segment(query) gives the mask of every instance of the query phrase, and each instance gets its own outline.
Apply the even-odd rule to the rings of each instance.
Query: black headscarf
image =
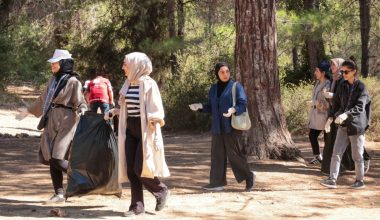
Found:
[[[77,75],[74,71],[73,73],[74,64],[74,60],[72,59],[63,59],[59,61],[60,67],[60,71],[55,74],[56,80],[57,83],[63,76],[65,78],[63,78],[55,91],[53,98],[53,100],[66,85],[69,79],[73,76],[77,76]]]
[[[225,62],[220,62],[215,65],[215,72],[214,72],[218,80],[217,85],[217,97],[220,97],[230,80],[226,82],[221,81],[219,77],[218,73],[221,67],[225,66],[229,68],[228,64]]]

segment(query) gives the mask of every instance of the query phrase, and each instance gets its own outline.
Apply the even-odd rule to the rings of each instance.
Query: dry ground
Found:
[[[202,135],[180,135],[166,134],[165,140],[166,146],[166,157],[172,176],[163,181],[169,186],[171,193],[168,203],[168,207],[161,212],[154,212],[155,201],[152,195],[144,191],[147,214],[134,219],[298,219],[380,219],[380,143],[368,142],[366,146],[372,156],[370,172],[366,176],[367,187],[363,190],[353,190],[348,187],[354,180],[354,172],[348,172],[338,180],[339,188],[331,191],[319,185],[319,181],[324,178],[317,168],[307,167],[303,162],[290,162],[266,160],[256,161],[251,161],[251,167],[256,171],[257,177],[256,187],[254,191],[249,193],[243,192],[245,183],[237,184],[229,167],[227,174],[228,185],[223,192],[211,193],[203,191],[200,187],[207,184],[210,160],[210,138],[208,134]],[[51,196],[52,190],[49,174],[48,167],[37,163],[36,158],[39,132],[35,128],[39,120],[31,116],[20,122],[14,120],[15,110],[0,110],[0,134],[8,133],[13,135],[23,133],[37,136],[24,138],[0,138],[0,219],[48,219],[48,211],[56,207],[43,205],[43,202]],[[68,219],[122,219],[122,213],[127,209],[130,199],[130,189],[127,183],[123,188],[123,194],[121,199],[113,196],[105,196],[95,195],[69,198],[65,205],[57,206],[65,212]],[[301,150],[306,160],[311,159],[311,150],[306,137],[294,137],[296,144]]]

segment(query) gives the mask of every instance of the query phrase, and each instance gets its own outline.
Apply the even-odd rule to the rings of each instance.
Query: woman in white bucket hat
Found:
[[[26,108],[18,108],[19,114],[15,115],[17,120],[22,120],[30,113],[37,117],[42,117],[37,129],[43,129],[38,157],[40,162],[50,166],[50,172],[55,194],[45,203],[51,203],[64,202],[63,177],[63,172],[67,172],[68,164],[67,159],[70,143],[73,138],[76,127],[79,120],[79,115],[84,113],[87,109],[85,100],[82,93],[82,86],[76,77],[77,75],[73,72],[74,62],[70,53],[66,50],[56,49],[52,57],[48,61],[51,65],[53,75],[49,80],[46,87],[36,101]]]

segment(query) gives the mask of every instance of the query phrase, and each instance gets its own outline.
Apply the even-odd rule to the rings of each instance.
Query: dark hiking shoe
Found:
[[[365,188],[365,185],[363,181],[356,180],[354,184],[351,185],[351,188],[354,189],[361,189]]]
[[[223,191],[224,187],[222,186],[216,186],[209,184],[202,187],[202,188],[209,191]]]
[[[364,172],[365,174],[368,173],[370,166],[370,159],[366,160],[364,160]]]
[[[336,188],[336,181],[331,178],[327,178],[329,179],[322,180],[320,183],[321,185],[329,188]]]
[[[157,198],[156,200],[156,204],[155,211],[160,211],[164,208],[168,198],[169,198],[170,193],[169,190],[166,190],[164,195],[160,198]]]
[[[54,194],[50,199],[44,202],[44,204],[60,203],[64,203],[66,199],[65,199],[63,194]]]
[[[246,184],[245,191],[248,192],[252,191],[253,187],[254,189],[256,176],[255,172],[251,171],[252,176],[246,180]]]
[[[321,165],[322,161],[319,157],[317,157],[313,158],[310,162],[307,163],[310,165],[315,165],[316,166]]]

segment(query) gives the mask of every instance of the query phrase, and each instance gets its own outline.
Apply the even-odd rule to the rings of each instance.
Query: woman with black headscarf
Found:
[[[63,177],[63,172],[67,172],[68,164],[67,158],[71,141],[73,138],[76,127],[79,120],[79,115],[86,111],[86,103],[82,93],[82,86],[76,77],[77,75],[73,72],[74,62],[70,53],[66,50],[56,49],[52,58],[48,60],[51,64],[53,75],[48,82],[46,87],[34,103],[26,108],[20,108],[16,119],[21,120],[25,118],[30,113],[37,117],[42,117],[38,127],[39,129],[43,129],[39,152],[39,159],[41,163],[50,166],[50,172],[55,193],[46,203],[64,202]]]
[[[212,126],[211,130],[212,134],[211,160],[210,181],[208,185],[201,187],[206,190],[217,191],[221,191],[227,183],[226,178],[227,158],[228,158],[233,172],[236,179],[239,183],[245,180],[246,184],[245,191],[251,191],[254,185],[255,173],[251,171],[247,162],[247,158],[242,153],[241,139],[242,131],[234,129],[231,125],[231,118],[232,114],[239,115],[246,111],[247,97],[241,84],[237,83],[236,86],[236,105],[233,106],[232,90],[234,82],[230,77],[230,71],[227,63],[221,62],[216,64],[215,69],[215,74],[218,80],[218,82],[212,86],[209,92],[209,99],[207,104],[196,103],[189,105],[190,109],[194,111],[200,110],[206,113],[211,113],[212,117]]]

